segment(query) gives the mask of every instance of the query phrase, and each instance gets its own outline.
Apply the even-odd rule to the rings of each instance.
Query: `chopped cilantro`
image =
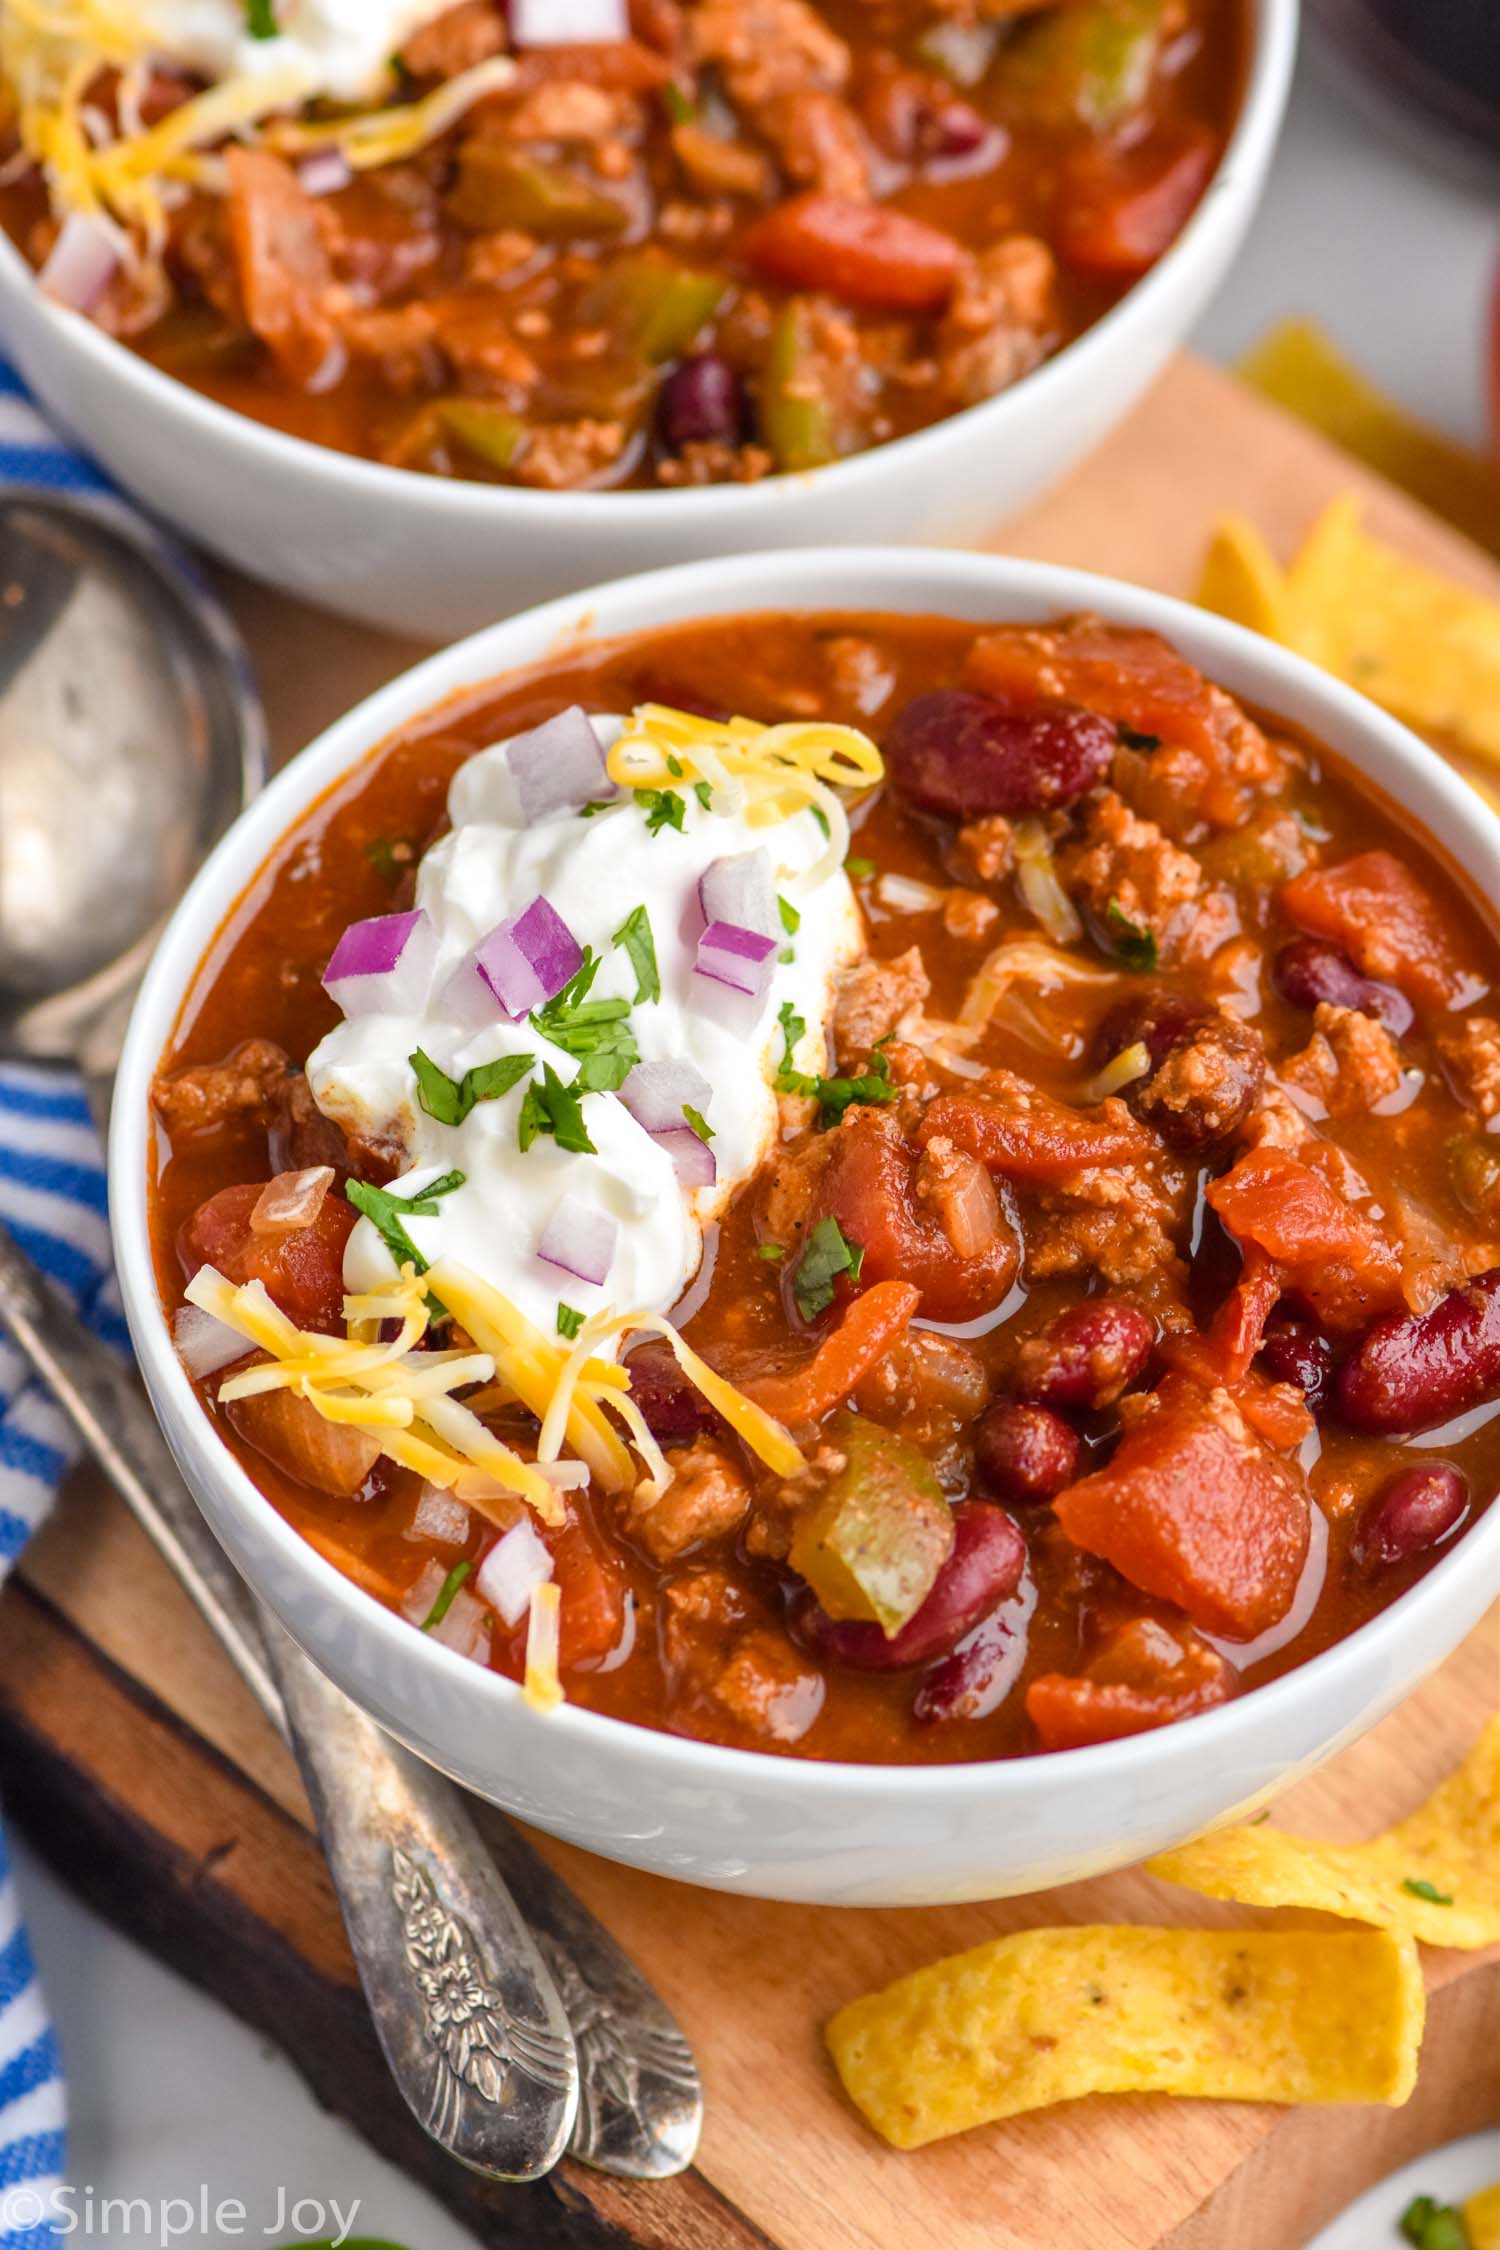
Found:
[[[867,858],[850,855],[844,863],[846,873],[852,878],[857,880],[869,877],[875,872],[874,862]]]
[[[445,1579],[421,1628],[425,1633],[434,1630],[446,1617],[458,1592],[475,1569],[472,1559],[466,1557],[456,1564]]]
[[[870,1071],[857,1077],[805,1078],[798,1074],[799,1084],[795,1087],[783,1087],[778,1076],[778,1090],[800,1092],[817,1099],[820,1105],[820,1122],[824,1127],[835,1123],[854,1105],[876,1106],[896,1099],[897,1088],[891,1083],[889,1064],[884,1054],[876,1053],[872,1058]]]
[[[1268,1822],[1271,1816],[1269,1807],[1258,1813],[1247,1825],[1251,1827],[1257,1827]]]
[[[597,1153],[582,1119],[581,1080],[570,1087],[561,1081],[550,1064],[544,1064],[542,1083],[532,1082],[527,1088],[518,1123],[518,1143],[522,1154],[529,1150],[539,1135],[551,1135],[562,1149],[572,1153]]]
[[[795,1074],[793,1059],[795,1047],[807,1030],[806,1021],[797,1013],[792,1002],[786,1000],[778,1010],[778,1021],[784,1037],[784,1054],[778,1079],[789,1072]]]
[[[418,1250],[401,1220],[410,1216],[438,1216],[439,1199],[463,1185],[466,1176],[457,1170],[448,1172],[410,1199],[352,1178],[345,1183],[345,1194],[352,1205],[375,1226],[398,1267],[410,1263],[419,1275],[428,1271],[428,1262]]]
[[[251,37],[257,40],[274,39],[280,35],[280,26],[276,17],[274,0],[245,0],[244,10],[247,28]]]
[[[639,1004],[660,1001],[661,985],[653,935],[646,906],[642,904],[635,907],[613,935],[612,943],[625,948],[636,975],[635,1003]]]
[[[383,880],[393,883],[414,857],[411,843],[382,837],[374,840],[366,847],[365,856],[369,864]]]
[[[707,1145],[715,1136],[714,1129],[708,1125],[702,1113],[684,1102],[683,1114],[688,1126],[699,1139]]]
[[[591,818],[603,812],[615,809],[620,800],[599,800],[586,802],[579,810],[578,818]]]
[[[684,773],[684,769],[680,761],[674,756],[669,754],[666,760],[668,772],[674,779],[681,779]]]
[[[794,947],[786,946],[777,954],[778,965],[790,965],[794,963],[796,957]]]
[[[695,105],[684,89],[674,81],[669,81],[661,87],[661,100],[670,122],[674,125],[690,124],[696,116]]]
[[[1144,753],[1150,753],[1162,748],[1162,738],[1152,733],[1139,731],[1121,723],[1117,728],[1118,738],[1124,747]]]
[[[837,1279],[846,1274],[851,1283],[857,1282],[864,1257],[864,1249],[846,1240],[836,1219],[828,1215],[811,1230],[793,1276],[793,1293],[803,1320],[810,1322],[821,1316],[832,1303]]]
[[[1450,1907],[1454,1904],[1454,1896],[1442,1892],[1426,1878],[1403,1878],[1402,1889],[1415,1898],[1437,1906]]]
[[[453,1079],[419,1047],[408,1059],[418,1082],[418,1099],[423,1110],[437,1121],[454,1128],[463,1124],[478,1102],[497,1098],[510,1090],[532,1069],[535,1057],[529,1052],[505,1057],[471,1068],[459,1082]]]
[[[580,1062],[573,1092],[579,1095],[592,1091],[617,1091],[640,1056],[637,1043],[627,1020],[632,1003],[622,998],[593,1000],[587,998],[601,963],[599,958],[586,946],[582,967],[568,985],[529,1018],[534,1030]]]
[[[1433,2197],[1424,2195],[1414,2199],[1402,2214],[1398,2223],[1401,2236],[1417,2250],[1469,2250],[1469,2237],[1460,2212],[1452,2206],[1441,2205]]]
[[[703,780],[698,780],[693,785],[693,792],[701,808],[706,812],[711,810],[712,796],[712,790],[710,784]]]
[[[1151,973],[1158,967],[1159,951],[1156,937],[1150,929],[1138,923],[1127,913],[1117,896],[1112,895],[1107,902],[1106,919],[1114,952],[1125,966],[1140,973]]]
[[[637,802],[644,814],[648,833],[654,836],[667,826],[679,832],[684,830],[685,801],[679,792],[671,789],[640,789],[635,792]]]
[[[826,814],[820,805],[813,803],[808,808],[819,827],[825,839],[830,837],[830,830]]]
[[[581,1311],[559,1300],[556,1313],[556,1322],[557,1334],[570,1341],[576,1339],[583,1325],[585,1316]]]
[[[768,1262],[780,1261],[785,1255],[785,1246],[771,1241],[758,1245],[756,1254],[759,1259]]]
[[[800,928],[802,918],[800,913],[784,896],[778,895],[777,902],[779,916],[784,931],[790,937],[795,937]]]

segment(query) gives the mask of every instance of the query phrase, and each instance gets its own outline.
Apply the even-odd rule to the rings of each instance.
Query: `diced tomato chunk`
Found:
[[[1145,273],[1173,243],[1200,199],[1213,170],[1219,148],[1217,137],[1201,126],[1168,123],[1126,149],[1098,143],[1078,152],[1064,164],[1055,213],[1055,234],[1059,255],[1076,270],[1101,278],[1130,279]]]
[[[620,1644],[625,1627],[626,1578],[619,1556],[608,1547],[582,1505],[575,1498],[567,1524],[544,1534],[553,1557],[554,1575],[560,1589],[560,1669],[593,1668]]]
[[[1083,1169],[1119,1166],[1141,1161],[1156,1151],[1154,1138],[1117,1104],[1093,1114],[1077,1111],[1030,1088],[1023,1102],[976,1093],[940,1096],[928,1105],[919,1133],[923,1143],[945,1137],[992,1169],[1012,1178],[1033,1181],[1056,1180]]]
[[[966,255],[955,237],[892,208],[812,191],[778,205],[757,220],[740,236],[740,252],[750,265],[787,287],[828,293],[855,305],[895,311],[918,311],[939,309],[949,296]]]
[[[290,165],[267,150],[244,148],[231,143],[225,157],[228,177],[228,214],[236,269],[248,325],[269,349],[288,381],[309,388],[324,371],[337,344],[332,267],[323,214]]]
[[[1025,1699],[1028,1715],[1045,1749],[1056,1750],[1113,1740],[1154,1729],[1206,1710],[1227,1699],[1233,1690],[1233,1673],[1221,1656],[1188,1627],[1173,1630],[1153,1619],[1141,1618],[1120,1627],[1081,1677],[1046,1674],[1032,1682]]]
[[[1205,1391],[1182,1375],[1168,1375],[1150,1405],[1131,1421],[1107,1467],[1065,1490],[1054,1503],[1056,1517],[1073,1543],[1105,1560],[1142,1591],[1180,1607],[1197,1626],[1235,1640],[1250,1640],[1279,1622],[1291,1606],[1308,1549],[1311,1507],[1305,1478],[1257,1439],[1226,1393]]]
[[[259,1279],[280,1309],[303,1328],[343,1334],[343,1255],[357,1215],[342,1195],[328,1194],[313,1224],[281,1235],[258,1235],[251,1228],[250,1217],[264,1190],[264,1182],[223,1189],[198,1208],[182,1230],[177,1250],[188,1278],[205,1264],[212,1265],[238,1286]]]
[[[1237,709],[1159,635],[1151,631],[1115,629],[1092,617],[1082,617],[1056,627],[1001,627],[975,641],[964,665],[964,684],[1003,700],[1057,699],[1075,702],[1122,726],[1201,750],[1217,760],[1224,750],[1224,730]]]
[[[861,1284],[906,1282],[921,1292],[921,1309],[927,1317],[955,1323],[976,1317],[998,1305],[1012,1283],[1020,1259],[1013,1224],[996,1205],[992,1234],[964,1253],[955,1248],[938,1217],[918,1197],[916,1159],[894,1119],[884,1112],[852,1109],[831,1139],[833,1144],[816,1192],[814,1217],[834,1216],[847,1240],[862,1246]]]
[[[1355,1328],[1401,1299],[1401,1262],[1397,1251],[1368,1217],[1342,1197],[1322,1174],[1281,1148],[1252,1149],[1207,1189],[1207,1202],[1245,1251],[1260,1251],[1279,1269],[1284,1285],[1304,1297],[1327,1327]]]
[[[1415,875],[1389,851],[1372,850],[1333,865],[1307,871],[1282,886],[1280,906],[1298,928],[1341,945],[1365,975],[1394,984],[1413,1001],[1447,1008],[1477,986],[1464,959],[1461,943],[1441,905]]]

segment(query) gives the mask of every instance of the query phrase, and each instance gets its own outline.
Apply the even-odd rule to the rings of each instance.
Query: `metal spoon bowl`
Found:
[[[268,1716],[286,1732],[302,1767],[376,2029],[402,2094],[432,2136],[469,2167],[509,2180],[539,2177],[570,2147],[581,2160],[632,2178],[666,2177],[691,2162],[701,2119],[701,2090],[692,2056],[670,2015],[621,1950],[511,1829],[483,1841],[455,1788],[378,1731],[258,1607],[201,1517],[133,1380],[55,1296],[0,1227],[0,1318],[203,1613]],[[105,1115],[129,1003],[161,923],[209,847],[266,777],[264,716],[233,624],[162,543],[114,507],[21,490],[0,494],[0,1059],[72,1060],[84,1069],[99,1116]],[[463,1954],[487,2007],[484,2070],[454,2062],[433,2005],[432,1930]],[[498,1863],[528,1899],[524,1920]]]

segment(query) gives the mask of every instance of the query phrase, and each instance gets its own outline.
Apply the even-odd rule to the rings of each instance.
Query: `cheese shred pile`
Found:
[[[141,116],[153,69],[161,62],[154,26],[137,0],[0,0],[0,117],[13,120],[23,156],[42,170],[56,215],[88,215],[115,230],[122,253],[137,257],[160,254],[170,210],[190,188],[214,192],[222,186],[222,169],[212,153],[227,140],[258,141],[292,156],[316,149],[336,149],[355,172],[408,157],[448,130],[475,102],[513,82],[515,67],[510,57],[490,57],[416,102],[376,104],[328,120],[303,121],[298,113],[321,92],[304,59],[270,57],[254,71],[238,70],[186,98],[153,125]],[[113,80],[113,102],[103,100],[107,80]]]
[[[687,1376],[757,1457],[778,1475],[796,1475],[805,1460],[784,1427],[713,1371],[664,1318],[646,1312],[594,1314],[567,1347],[545,1336],[505,1295],[459,1264],[445,1259],[420,1278],[410,1264],[385,1288],[344,1298],[345,1337],[302,1329],[276,1306],[259,1280],[236,1286],[210,1265],[200,1269],[184,1291],[189,1302],[227,1327],[263,1357],[224,1376],[216,1395],[223,1405],[282,1390],[306,1402],[325,1422],[366,1432],[387,1458],[476,1508],[506,1530],[529,1508],[544,1526],[559,1527],[567,1520],[557,1471],[567,1458],[610,1493],[640,1486],[663,1492],[672,1472],[631,1393],[628,1369],[598,1354],[629,1334],[647,1331],[665,1338]],[[533,1599],[527,1647],[527,1696],[544,1708],[562,1699],[556,1676],[557,1588],[548,1584]],[[535,1460],[529,1462],[490,1431],[478,1410],[520,1403],[540,1421]],[[428,1349],[434,1299],[449,1312],[474,1348]]]

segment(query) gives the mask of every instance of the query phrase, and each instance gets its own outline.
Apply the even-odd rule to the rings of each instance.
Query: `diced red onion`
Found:
[[[509,0],[509,18],[512,42],[517,49],[547,45],[611,43],[625,40],[629,34],[627,0]]]
[[[299,1171],[278,1174],[266,1185],[250,1215],[250,1226],[252,1234],[270,1236],[289,1233],[311,1225],[316,1221],[335,1175],[333,1166],[324,1165]]]
[[[380,1013],[418,1014],[427,999],[436,956],[436,933],[424,910],[418,908],[356,922],[343,933],[321,981],[347,1019]]]
[[[547,1224],[538,1247],[539,1258],[587,1284],[602,1285],[608,1274],[617,1248],[619,1224],[611,1215],[569,1194],[562,1197]]]
[[[196,1305],[183,1305],[174,1315],[172,1325],[173,1345],[183,1366],[193,1380],[203,1380],[248,1354],[254,1347],[230,1327]]]
[[[582,949],[545,897],[539,897],[520,913],[498,926],[466,957],[445,986],[441,1003],[444,1013],[466,1023],[492,1022],[497,1012],[516,1022],[559,993],[583,965]]]
[[[775,938],[732,923],[717,921],[709,923],[699,940],[695,964],[695,974],[757,1000],[765,995],[773,976],[777,946]]]
[[[474,1581],[478,1596],[492,1607],[507,1627],[515,1627],[528,1612],[533,1589],[553,1576],[553,1557],[528,1519],[522,1519],[498,1539],[485,1556]]]
[[[724,923],[775,939],[780,927],[770,852],[762,847],[715,860],[705,870],[698,885],[699,899],[706,924]]]
[[[706,1116],[714,1091],[709,1081],[689,1062],[669,1059],[639,1062],[633,1067],[619,1090],[619,1100],[646,1132],[655,1135],[683,1128],[685,1107],[690,1106]]]
[[[487,1609],[465,1587],[455,1593],[446,1615],[430,1632],[429,1638],[442,1643],[460,1655],[476,1662],[488,1663],[490,1651],[490,1627]]]
[[[342,149],[331,147],[305,157],[297,166],[297,174],[301,185],[308,194],[319,197],[336,193],[350,184],[354,175]]]
[[[617,794],[608,775],[603,752],[593,726],[581,708],[574,706],[538,727],[513,738],[506,747],[506,757],[521,814],[528,824]],[[558,5],[558,0],[547,0],[547,6]]]
[[[52,249],[40,271],[39,285],[44,295],[65,308],[86,314],[94,309],[120,265],[119,243],[104,222],[91,214],[74,212],[64,220]]]
[[[717,1163],[711,1146],[703,1141],[692,1129],[684,1124],[678,1128],[653,1132],[652,1138],[672,1159],[679,1183],[690,1190],[714,1185],[717,1178]]]
[[[469,1508],[450,1493],[428,1484],[421,1493],[406,1536],[411,1539],[431,1539],[447,1545],[459,1546],[467,1542],[472,1527]]]

